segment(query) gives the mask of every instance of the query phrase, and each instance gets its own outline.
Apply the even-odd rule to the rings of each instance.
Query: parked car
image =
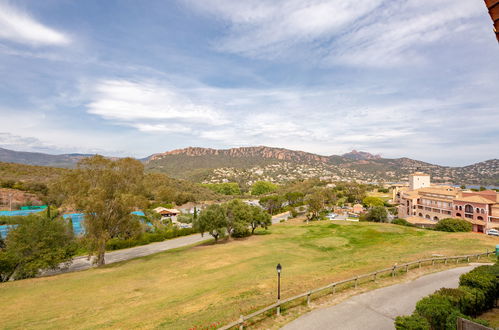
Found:
[[[499,230],[495,229],[489,229],[488,231],[487,229],[487,234],[490,235],[495,236],[499,236]]]
[[[334,220],[338,215],[334,213],[329,213],[331,214],[327,214],[326,217],[328,220]]]

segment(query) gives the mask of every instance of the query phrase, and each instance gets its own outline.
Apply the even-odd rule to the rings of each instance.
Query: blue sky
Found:
[[[258,0],[84,1],[54,0],[0,1],[0,147],[52,153],[85,152],[142,157],[158,152],[190,146],[221,148],[260,145],[290,148],[322,154],[340,154],[355,149],[378,153],[385,157],[408,157],[445,165],[463,165],[498,157],[499,151],[499,47],[492,31],[492,23],[482,1],[456,0],[286,0]]]

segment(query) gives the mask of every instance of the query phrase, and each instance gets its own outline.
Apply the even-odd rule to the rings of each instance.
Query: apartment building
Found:
[[[473,225],[473,231],[480,232],[485,232],[487,229],[499,227],[499,194],[495,191],[484,191],[480,192],[466,191],[451,186],[431,185],[430,178],[428,175],[421,173],[413,173],[409,179],[409,188],[398,191],[395,201],[399,204],[398,211],[398,216],[409,220],[414,223],[435,224],[441,219],[450,218],[461,218],[469,222]]]

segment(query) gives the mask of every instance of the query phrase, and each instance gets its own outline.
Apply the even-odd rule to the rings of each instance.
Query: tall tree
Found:
[[[264,181],[257,181],[252,185],[251,190],[251,194],[254,195],[261,195],[271,193],[277,190],[277,185],[273,184],[272,182]]]
[[[139,234],[134,231],[139,227],[132,224],[138,220],[130,215],[135,207],[145,207],[145,199],[142,194],[143,166],[138,160],[127,158],[112,160],[97,155],[80,161],[76,170],[66,174],[62,179],[58,187],[67,197],[66,202],[67,206],[74,208],[85,213],[84,227],[91,254],[95,255],[97,265],[103,265],[107,240],[117,237],[126,238]]]
[[[313,220],[318,218],[320,213],[325,207],[326,196],[325,196],[323,191],[321,190],[316,190],[315,192],[308,196],[307,201],[308,207],[308,211],[309,213],[307,217],[307,220]]]

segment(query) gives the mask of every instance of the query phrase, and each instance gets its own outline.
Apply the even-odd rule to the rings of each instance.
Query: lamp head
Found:
[[[282,267],[280,263],[276,266],[276,268],[278,273],[281,273]]]

